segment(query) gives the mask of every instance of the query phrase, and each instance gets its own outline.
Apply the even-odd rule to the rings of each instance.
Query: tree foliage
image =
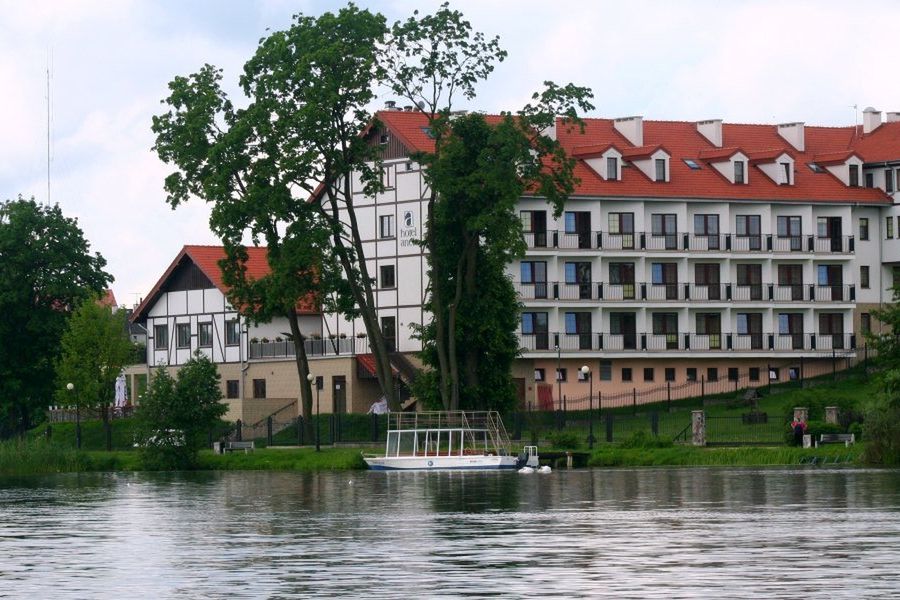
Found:
[[[290,28],[263,37],[239,81],[249,105],[238,110],[221,89],[221,71],[208,64],[190,77],[176,77],[169,85],[168,112],[154,118],[155,148],[162,160],[179,168],[165,180],[168,201],[175,206],[195,196],[213,204],[211,227],[223,240],[230,253],[226,276],[258,320],[292,311],[293,302],[312,291],[328,307],[350,317],[361,316],[377,359],[377,372],[383,393],[393,400],[392,377],[387,348],[376,316],[374,296],[353,200],[352,173],[359,173],[367,195],[382,191],[380,157],[360,134],[373,119],[366,107],[374,97],[373,86],[382,72],[376,58],[387,29],[383,17],[350,5],[335,14],[326,13],[317,18],[297,14]],[[253,284],[241,276],[242,240],[245,236],[268,245],[273,276]],[[311,406],[311,392],[305,376],[308,371],[298,345],[298,370],[305,407]],[[303,342],[295,329],[294,344]],[[342,268],[344,279],[336,277]],[[314,194],[316,202],[306,202]]]
[[[99,253],[90,253],[90,247],[75,219],[65,218],[59,206],[48,207],[20,198],[0,204],[0,438],[23,431],[39,420],[54,394],[54,368],[60,354],[60,342],[71,309],[90,297],[101,293],[113,279],[103,270],[107,262]]]
[[[489,123],[482,115],[454,116],[452,107],[456,97],[475,98],[477,85],[507,56],[496,37],[488,40],[481,32],[474,32],[461,13],[443,5],[434,15],[415,16],[394,26],[384,62],[392,90],[417,106],[427,119],[435,150],[418,153],[415,158],[426,167],[425,176],[432,194],[428,201],[428,220],[423,242],[428,251],[430,287],[427,305],[434,320],[419,331],[426,350],[422,357],[437,372],[423,379],[419,388],[435,382],[443,408],[476,407],[495,395],[505,399],[512,388],[509,371],[513,359],[494,360],[513,352],[515,323],[509,318],[518,308],[511,284],[499,268],[524,251],[516,204],[525,191],[547,200],[558,214],[575,185],[574,164],[552,134],[559,116],[563,126],[581,126],[577,113],[592,109],[590,89],[571,85],[559,86],[551,82],[515,115],[503,113],[498,121]],[[472,318],[481,322],[481,329],[494,331],[485,337],[498,344],[496,358],[487,353],[491,348],[474,346],[465,332],[473,329]],[[489,310],[489,299],[479,293],[483,288],[496,291],[492,301],[504,303],[500,309]],[[491,373],[494,387],[482,386],[480,373]],[[495,381],[496,368],[502,369],[503,381]],[[489,314],[498,320],[489,325],[484,322]],[[489,370],[478,364],[483,359]]]
[[[174,379],[166,369],[158,369],[152,379],[139,408],[139,440],[145,464],[153,468],[189,468],[195,464],[198,452],[205,445],[209,432],[228,409],[221,401],[220,376],[215,364],[198,351],[187,363],[180,367]]]
[[[133,346],[127,334],[125,310],[113,312],[111,307],[101,305],[96,298],[90,298],[81,303],[71,316],[61,340],[62,353],[56,369],[56,399],[58,403],[86,407],[109,404],[113,401],[115,382],[123,367],[128,364],[133,354]],[[69,382],[75,386],[72,393],[65,388]]]
[[[863,436],[866,441],[866,457],[869,462],[891,465],[900,465],[900,288],[894,287],[894,303],[887,305],[884,309],[874,313],[876,318],[884,324],[886,333],[879,335],[869,335],[868,342],[874,347],[878,369],[877,376],[881,390],[880,394],[870,399],[866,407]]]

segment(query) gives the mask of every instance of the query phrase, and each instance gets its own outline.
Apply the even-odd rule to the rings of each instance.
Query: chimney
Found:
[[[881,112],[871,107],[867,107],[863,112],[863,133],[868,134],[872,132],[880,126],[881,122]]]
[[[714,119],[710,120],[700,121],[696,123],[697,131],[716,147],[722,147],[723,142],[722,135],[722,119]]]
[[[777,133],[795,149],[801,152],[805,152],[805,131],[803,122],[797,122],[793,123],[786,123],[777,125]]]
[[[638,147],[643,146],[643,137],[642,116],[634,116],[614,119],[614,128],[621,134],[633,145]]]
[[[886,119],[888,123],[900,121],[900,112],[887,112],[886,115]]]
[[[411,105],[407,105],[403,107],[404,112],[412,112],[413,110],[413,106]]]
[[[396,106],[396,101],[392,100],[389,100],[385,102],[385,110],[395,110]]]

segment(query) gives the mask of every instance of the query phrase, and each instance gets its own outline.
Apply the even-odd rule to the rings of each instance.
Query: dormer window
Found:
[[[666,182],[666,163],[665,159],[655,159],[655,181],[660,182]]]
[[[744,184],[745,182],[744,161],[734,161],[734,184]]]
[[[859,187],[859,165],[849,165],[849,187]]]
[[[874,174],[870,172],[865,174],[865,180],[866,186],[867,188],[871,188],[875,187],[874,184]]]
[[[884,171],[885,179],[885,189],[887,193],[893,193],[894,190],[893,171],[892,169],[888,169]]]
[[[783,171],[783,184],[787,185],[791,185],[791,164],[788,162],[782,162],[781,164]]]
[[[683,159],[684,163],[692,170],[700,170],[701,166],[695,160],[689,159]]]
[[[607,157],[607,180],[614,181],[618,179],[618,159],[615,157]]]

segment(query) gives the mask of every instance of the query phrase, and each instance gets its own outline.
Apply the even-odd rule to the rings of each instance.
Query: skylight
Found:
[[[815,163],[808,163],[808,166],[813,172],[818,173],[824,173],[825,169]]]
[[[690,169],[695,170],[700,170],[701,166],[695,161],[691,159],[683,159],[685,163]]]

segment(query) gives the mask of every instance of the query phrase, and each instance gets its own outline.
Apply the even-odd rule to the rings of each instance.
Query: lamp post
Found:
[[[583,365],[580,370],[583,375],[589,382],[589,408],[588,412],[589,420],[589,435],[588,440],[589,448],[593,450],[594,440],[593,432],[592,399],[593,394],[592,391],[592,374],[590,369],[587,365]]]
[[[554,347],[557,354],[557,363],[556,376],[558,391],[558,399],[560,411],[563,407],[562,403],[561,384],[562,381],[561,376],[561,350],[558,344]]]
[[[311,386],[315,380],[316,384],[316,421],[315,438],[316,452],[320,452],[320,438],[319,431],[320,433],[319,420],[320,413],[319,406],[319,389],[318,382],[312,373],[308,373],[307,378]]]
[[[80,450],[81,446],[81,439],[80,416],[80,407],[77,401],[77,398],[74,393],[75,387],[73,383],[69,382],[66,386],[66,388],[72,395],[72,397],[75,401],[76,411],[76,448]]]

